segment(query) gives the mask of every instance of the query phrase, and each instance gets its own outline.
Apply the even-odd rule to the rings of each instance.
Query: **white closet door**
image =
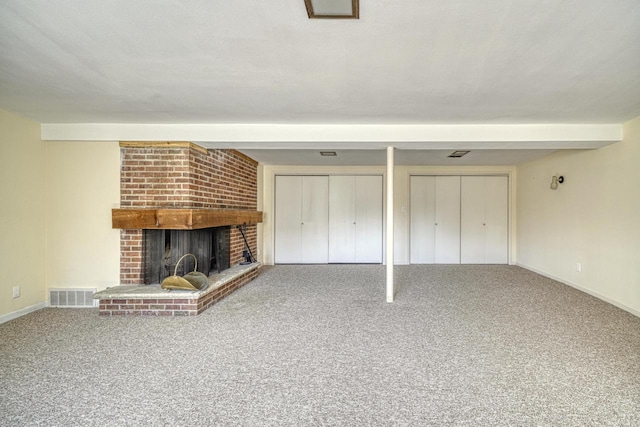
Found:
[[[481,176],[463,176],[461,186],[461,263],[466,264],[485,264],[486,236],[485,209],[485,177]]]
[[[508,178],[503,176],[466,176],[462,178],[461,209],[462,214],[461,221],[461,262],[467,264],[508,264]]]
[[[410,263],[415,264],[430,264],[435,262],[435,176],[411,176],[410,183]]]
[[[435,263],[454,264],[460,263],[460,176],[436,176],[436,191],[435,204],[436,208],[435,221],[436,225],[435,230]]]
[[[301,248],[300,263],[328,263],[328,235],[329,231],[328,220],[328,193],[329,185],[328,176],[305,176],[301,178],[301,185],[302,189],[301,194],[302,201],[301,218]]]
[[[360,263],[382,263],[382,253],[383,219],[382,215],[383,209],[383,195],[382,176],[355,176],[355,183],[355,262]]]
[[[302,177],[298,176],[275,176],[275,263],[280,264],[285,264],[289,263],[296,264],[301,262],[302,244],[302,214],[301,210],[302,202]]]
[[[356,183],[355,176],[329,176],[329,263],[351,263],[356,262]]]
[[[490,264],[508,264],[508,178],[504,176],[487,176],[485,180],[486,195],[485,208],[486,240],[485,263]]]

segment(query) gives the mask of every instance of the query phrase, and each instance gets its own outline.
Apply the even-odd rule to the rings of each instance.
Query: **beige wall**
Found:
[[[513,182],[515,182],[515,167],[494,166],[490,167],[460,167],[396,166],[394,173],[394,265],[409,264],[410,243],[409,228],[409,179],[412,174],[498,174],[510,176],[510,223],[511,227],[510,254],[510,261],[515,260],[515,195]],[[274,258],[274,228],[273,211],[275,192],[274,186],[276,174],[373,174],[386,175],[386,166],[336,167],[284,166],[264,166],[258,172],[262,171],[259,190],[261,206],[264,212],[262,228],[262,236],[259,236],[259,260],[266,264],[273,264]]]
[[[40,128],[39,124],[0,109],[0,201],[0,279],[0,317],[15,312],[37,305],[43,305],[45,298],[45,193],[44,189],[45,177],[45,147],[40,138]],[[12,298],[12,288],[20,284],[21,296],[17,299]]]
[[[625,124],[623,141],[597,150],[557,152],[518,167],[517,204],[517,220],[518,264],[570,284],[640,315],[640,117]],[[551,178],[555,173],[565,176],[565,182],[555,191],[549,189]],[[577,271],[577,263],[581,263],[582,271]]]
[[[111,209],[119,206],[120,192],[120,150],[117,142],[59,142],[47,141],[46,146],[47,161],[46,180],[47,230],[46,251],[47,256],[46,271],[46,288],[96,288],[100,290],[119,284],[119,230],[111,229]]]
[[[119,204],[119,147],[117,142],[42,142],[40,138],[40,124],[0,109],[0,194],[2,202],[0,208],[0,323],[43,306],[47,303],[49,288],[95,288],[99,290],[118,284],[119,272],[119,231],[111,229],[111,209]],[[12,296],[12,288],[19,285],[22,295],[15,300]]]

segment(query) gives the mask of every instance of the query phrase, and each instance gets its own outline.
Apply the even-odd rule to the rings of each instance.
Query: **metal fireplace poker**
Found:
[[[247,265],[257,261],[256,260],[252,253],[245,234],[247,224],[246,225],[246,222],[241,225],[242,226],[237,226],[243,238],[245,246],[245,250],[243,252],[243,257],[246,259],[239,264],[243,265]]]

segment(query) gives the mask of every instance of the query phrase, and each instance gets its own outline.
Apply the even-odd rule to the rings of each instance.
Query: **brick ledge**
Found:
[[[245,265],[238,265],[226,270],[220,274],[211,276],[209,286],[204,291],[170,291],[160,288],[160,285],[133,286],[117,286],[94,294],[94,299],[100,299],[99,310],[100,316],[128,315],[179,316],[188,316],[200,314],[205,310],[255,278],[258,273],[259,263]]]

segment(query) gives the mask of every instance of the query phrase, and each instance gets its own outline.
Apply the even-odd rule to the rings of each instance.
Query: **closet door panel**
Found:
[[[436,176],[435,221],[436,225],[435,230],[435,263],[453,264],[460,263],[460,176]]]
[[[301,246],[300,263],[328,263],[328,235],[329,231],[328,220],[328,176],[303,176],[301,179]]]
[[[435,262],[435,209],[436,177],[432,176],[410,176],[410,263],[415,264],[429,264]]]
[[[490,264],[508,264],[508,181],[507,177],[499,176],[489,176],[485,178],[485,192],[486,196],[485,209],[486,237],[485,263]]]
[[[329,263],[351,263],[356,262],[356,180],[354,176],[329,176],[329,183]]]
[[[383,230],[382,226],[383,220],[382,214],[383,206],[383,197],[382,176],[355,176],[355,262],[360,263],[382,263],[382,242]]]
[[[302,228],[302,217],[301,213],[302,195],[302,177],[298,176],[276,176],[275,183],[275,263],[280,264],[285,264],[289,263],[296,264],[301,262]]]
[[[461,262],[471,264],[508,264],[508,178],[503,176],[469,176],[462,178],[462,192],[461,201],[462,205],[461,230]]]
[[[486,236],[485,207],[485,177],[481,176],[463,176],[461,179],[461,264],[485,264]]]

